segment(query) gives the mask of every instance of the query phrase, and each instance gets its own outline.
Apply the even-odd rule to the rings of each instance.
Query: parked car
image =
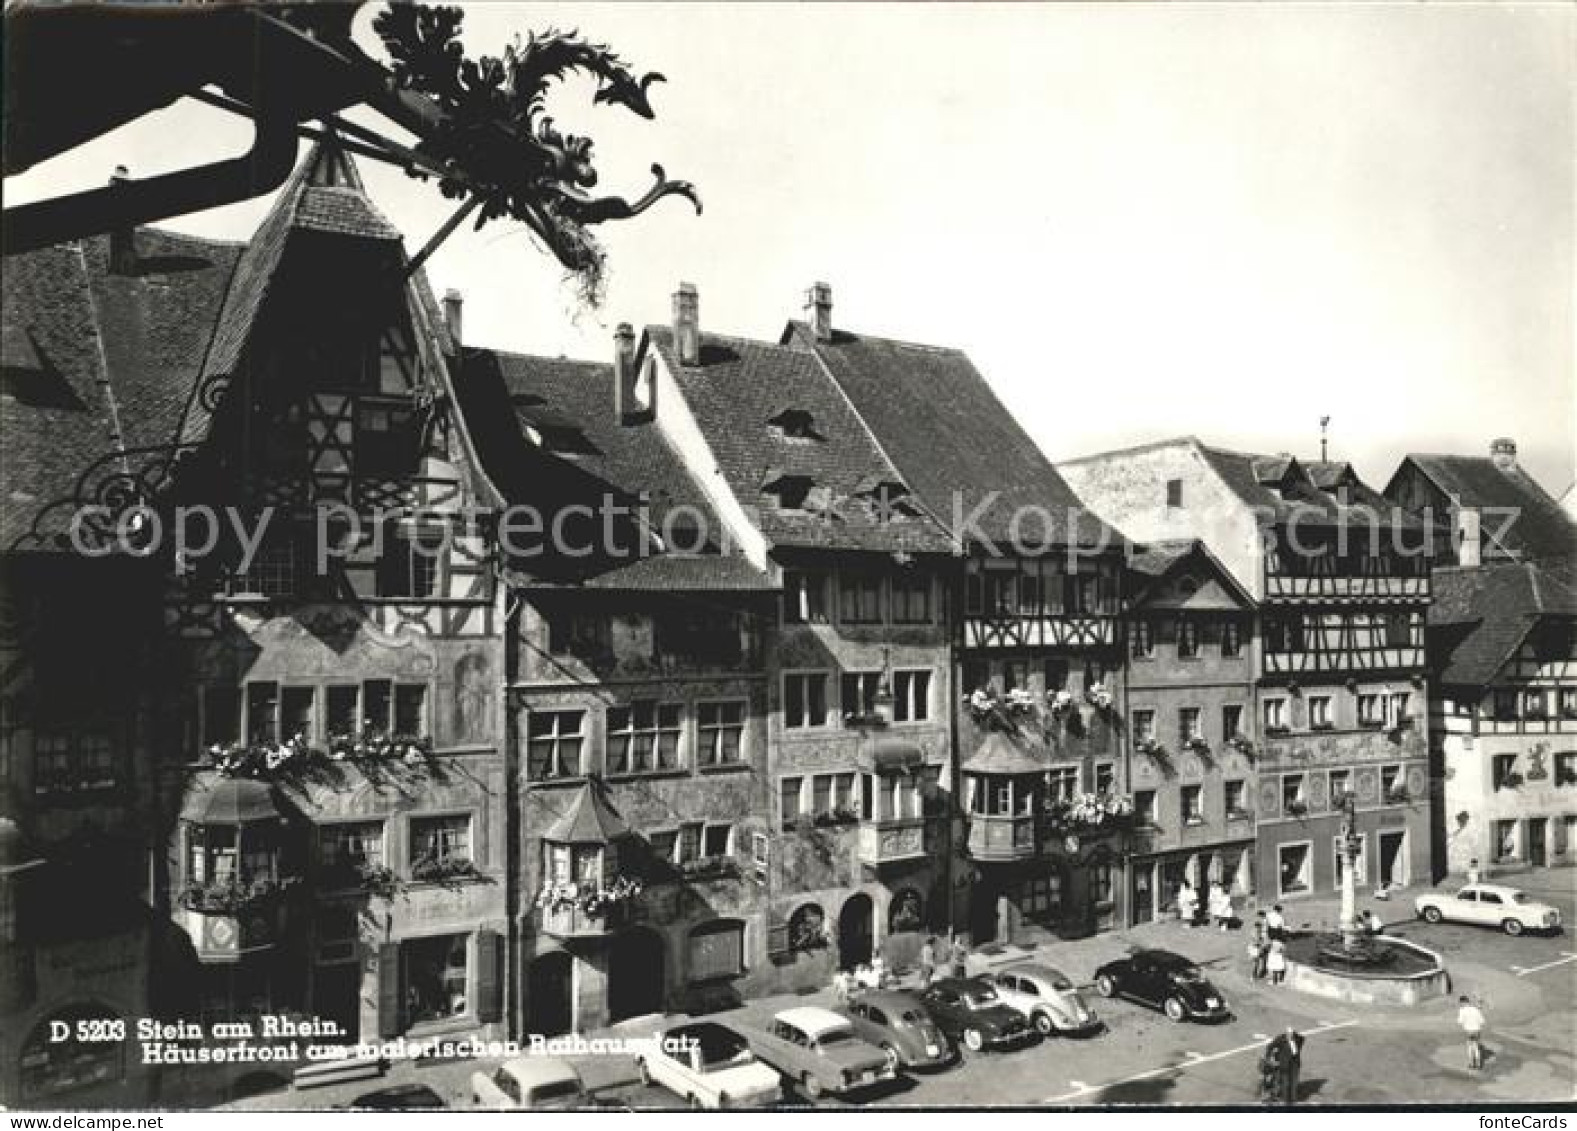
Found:
[[[909,1069],[940,1067],[952,1061],[956,1053],[953,1044],[937,1025],[917,996],[901,991],[873,990],[855,996],[842,1007],[842,1013],[849,1018],[857,1034],[881,1048],[899,1066]]]
[[[1034,1039],[1035,1031],[1022,1014],[1003,1004],[990,984],[981,977],[944,978],[934,982],[923,992],[921,1000],[939,1028],[952,1039],[961,1042],[970,1052],[978,1052],[988,1046],[1001,1047]]]
[[[884,1050],[858,1036],[849,1018],[820,1007],[796,1007],[777,1012],[764,1031],[747,1031],[752,1049],[761,1061],[777,1069],[786,1079],[793,1081],[806,1098],[814,1100],[826,1092],[846,1094],[894,1079],[897,1067]]]
[[[561,1110],[593,1105],[575,1068],[565,1061],[554,1058],[523,1056],[508,1060],[491,1073],[479,1071],[471,1075],[472,1098],[476,1105],[494,1109],[548,1109]]]
[[[1418,916],[1431,923],[1449,920],[1500,927],[1508,935],[1517,936],[1528,930],[1555,931],[1561,927],[1561,913],[1554,906],[1531,899],[1525,892],[1508,886],[1478,883],[1466,885],[1454,893],[1425,893],[1415,897],[1415,910]]]
[[[1007,966],[988,976],[1003,1003],[1023,1014],[1044,1037],[1055,1033],[1088,1034],[1100,1029],[1101,1022],[1066,975],[1051,966],[1023,961]]]
[[[1122,996],[1164,1011],[1171,1020],[1181,1022],[1190,1018],[1217,1020],[1230,1017],[1230,1009],[1224,996],[1205,977],[1196,964],[1182,955],[1162,950],[1139,950],[1125,958],[1105,964],[1097,970],[1095,980],[1096,989],[1104,997]]]
[[[711,1020],[678,1025],[656,1035],[637,1058],[636,1065],[643,1085],[658,1084],[698,1108],[769,1106],[781,1099],[782,1083],[779,1072],[758,1060],[744,1035],[727,1026]]]
[[[423,1084],[408,1083],[388,1087],[358,1096],[348,1106],[355,1110],[391,1111],[396,1110],[422,1110],[443,1109],[448,1107],[442,1098],[431,1088]]]

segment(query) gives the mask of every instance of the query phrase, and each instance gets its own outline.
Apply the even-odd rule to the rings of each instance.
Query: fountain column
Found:
[[[1345,792],[1341,801],[1343,816],[1341,850],[1344,863],[1341,887],[1341,902],[1339,922],[1342,949],[1351,955],[1362,949],[1367,937],[1357,920],[1356,895],[1356,864],[1360,843],[1356,833],[1356,798],[1354,792],[1350,790]]]

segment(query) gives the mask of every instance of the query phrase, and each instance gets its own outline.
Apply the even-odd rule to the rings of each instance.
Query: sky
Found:
[[[494,55],[517,33],[571,26],[669,80],[652,88],[655,122],[591,103],[592,81],[571,80],[550,96],[560,126],[595,137],[601,190],[635,198],[648,187],[652,161],[701,190],[704,214],[669,199],[637,219],[600,228],[612,267],[604,308],[582,311],[555,261],[510,223],[460,230],[429,263],[435,288],[463,291],[467,344],[606,361],[615,324],[665,322],[679,281],[697,284],[703,329],[774,340],[814,280],[832,284],[835,326],[857,332],[962,348],[1053,460],[1190,433],[1217,445],[1318,458],[1320,417],[1330,416],[1330,451],[1382,488],[1406,451],[1487,452],[1492,437],[1514,437],[1523,465],[1559,497],[1577,475],[1577,303],[1573,274],[1577,188],[1577,6],[1564,4],[1136,5],[946,4],[536,5],[493,2],[466,6],[465,46]],[[101,182],[118,162],[140,176],[243,152],[250,127],[212,108],[184,101],[5,183],[12,202]],[[416,249],[447,217],[451,203],[398,171],[362,161],[371,193]],[[165,222],[177,230],[244,240],[267,210],[267,198]],[[358,18],[359,36],[374,50],[371,3]],[[355,120],[400,134],[363,111]]]

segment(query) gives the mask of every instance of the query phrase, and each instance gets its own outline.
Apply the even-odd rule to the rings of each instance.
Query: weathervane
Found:
[[[1327,429],[1331,418],[1328,414],[1320,418],[1320,427],[1321,433],[1320,446],[1320,460],[1322,463],[1327,461]]]

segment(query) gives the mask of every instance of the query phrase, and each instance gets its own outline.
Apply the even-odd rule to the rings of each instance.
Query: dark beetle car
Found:
[[[352,1110],[367,1110],[382,1111],[443,1109],[447,1107],[443,1099],[431,1088],[424,1084],[407,1083],[391,1086],[359,1096],[348,1105]]]
[[[1095,986],[1103,997],[1122,996],[1164,1011],[1171,1020],[1180,1022],[1190,1018],[1219,1020],[1231,1016],[1226,999],[1204,976],[1196,964],[1182,955],[1163,950],[1139,950],[1122,959],[1105,964],[1096,971]]]
[[[987,1046],[1000,1046],[1029,1041],[1037,1035],[1024,1015],[1002,1003],[991,985],[981,977],[968,978],[943,978],[932,983],[922,996],[923,1005],[942,1032],[972,1052],[978,1052]]]
[[[850,1019],[857,1035],[881,1048],[903,1068],[938,1068],[953,1060],[953,1045],[934,1022],[917,996],[911,993],[887,990],[872,990],[854,996],[839,1011]]]

